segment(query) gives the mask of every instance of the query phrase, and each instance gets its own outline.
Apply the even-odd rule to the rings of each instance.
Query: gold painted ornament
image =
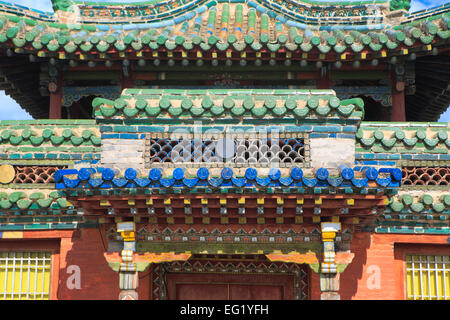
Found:
[[[14,180],[15,176],[15,170],[13,166],[11,165],[6,164],[4,165],[0,165],[0,183],[2,184],[6,184],[10,183]]]

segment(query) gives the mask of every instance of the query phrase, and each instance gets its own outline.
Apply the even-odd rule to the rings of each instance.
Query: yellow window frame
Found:
[[[407,255],[405,263],[406,265],[406,292],[408,300],[450,300],[450,255],[430,255],[418,254],[416,255]]]
[[[51,277],[52,257],[52,253],[45,251],[0,251],[0,300],[50,300]]]

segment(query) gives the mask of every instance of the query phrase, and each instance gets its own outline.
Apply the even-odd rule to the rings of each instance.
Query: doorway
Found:
[[[294,275],[251,274],[210,274],[204,273],[190,274],[176,273],[167,275],[168,300],[173,300],[294,300]]]
[[[230,256],[207,255],[194,255],[187,261],[177,261],[152,265],[150,290],[152,299],[163,300],[167,299],[194,300],[308,300],[310,296],[310,268],[305,264],[271,262],[263,255],[231,255]]]

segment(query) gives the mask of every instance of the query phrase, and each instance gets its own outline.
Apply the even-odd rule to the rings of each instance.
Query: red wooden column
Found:
[[[405,106],[405,83],[402,81],[397,81],[397,77],[393,71],[391,74],[392,83],[391,81],[392,103],[392,110],[391,121],[402,122],[406,121]]]
[[[62,117],[62,100],[63,96],[62,95],[63,77],[60,69],[58,75],[56,83],[57,84],[53,83],[49,84],[50,98],[49,115],[49,119],[61,119]]]
[[[331,70],[327,70],[329,69],[326,67],[321,67],[323,68],[319,69],[319,76],[317,84],[318,89],[330,89],[331,87]]]

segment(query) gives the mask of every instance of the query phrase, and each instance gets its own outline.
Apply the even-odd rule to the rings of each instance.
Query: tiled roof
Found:
[[[9,193],[4,192],[0,192],[0,209],[11,209],[15,207],[17,209],[33,209],[50,208],[50,207],[54,209],[67,208],[71,206],[66,200],[66,199],[59,196],[57,191],[54,191],[46,195],[44,192],[35,192],[27,194],[26,192],[20,191]]]
[[[432,192],[426,191],[406,192],[400,191],[398,195],[392,197],[389,206],[386,208],[384,213],[380,215],[376,224],[375,231],[379,233],[417,233],[421,234],[425,233],[430,234],[450,234],[449,222],[450,194],[443,192]]]
[[[450,147],[450,141],[448,138],[450,131],[450,127],[444,123],[439,126],[430,128],[427,123],[391,124],[374,123],[366,122],[359,129],[356,135],[358,148],[362,148],[367,152],[406,152],[414,149],[415,153],[420,149],[422,153],[440,153],[447,154]]]
[[[415,196],[408,193],[403,193],[392,198],[389,207],[392,213],[397,213],[404,212],[405,209],[409,209],[413,213],[440,213],[447,212],[450,208],[450,194],[446,193],[438,193],[433,195],[426,193],[422,192],[420,196]],[[442,219],[446,220],[447,218]]]
[[[57,189],[79,189],[150,188],[162,189],[172,193],[176,189],[185,189],[189,192],[194,187],[217,189],[225,187],[247,188],[290,187],[300,193],[318,192],[315,188],[323,188],[327,190],[331,187],[353,190],[357,193],[362,192],[360,188],[398,188],[401,178],[401,170],[394,168],[382,168],[378,170],[372,167],[364,169],[360,167],[350,168],[343,166],[340,170],[340,176],[332,176],[326,168],[318,168],[312,177],[305,177],[301,168],[293,167],[290,171],[289,176],[282,176],[281,170],[277,168],[266,170],[251,168],[246,169],[244,176],[234,177],[234,169],[227,167],[222,169],[219,176],[211,176],[209,168],[199,168],[194,175],[186,173],[184,168],[173,169],[172,176],[163,175],[162,169],[156,168],[149,170],[146,177],[138,177],[138,172],[132,168],[127,169],[122,177],[116,177],[115,171],[109,168],[81,169],[77,172],[73,170],[59,170],[55,176]]]
[[[77,54],[81,60],[87,53],[107,59],[106,54],[131,51],[138,52],[160,50],[191,50],[199,47],[200,51],[215,51],[216,55],[229,49],[240,51],[259,51],[268,49],[269,52],[288,51],[287,57],[300,58],[302,53],[308,53],[316,47],[324,60],[327,53],[341,54],[345,52],[361,53],[369,51],[383,57],[398,53],[405,54],[407,48],[416,47],[423,51],[423,45],[444,45],[450,35],[450,5],[438,7],[435,11],[425,12],[405,16],[405,24],[401,18],[392,20],[389,16],[389,12],[382,4],[373,6],[365,5],[340,6],[338,11],[331,3],[316,12],[309,6],[307,10],[293,2],[280,1],[280,3],[263,0],[243,0],[228,2],[209,0],[185,2],[184,3],[170,2],[171,9],[152,15],[146,20],[137,21],[135,17],[127,16],[123,19],[119,17],[107,17],[109,10],[115,11],[109,5],[88,4],[96,12],[91,21],[83,16],[70,21],[70,17],[49,20],[47,16],[32,14],[34,11],[21,8],[15,10],[0,6],[0,43],[27,51],[38,51],[40,56],[46,53],[59,53],[63,59],[65,55]],[[121,10],[129,15],[131,10]],[[70,16],[71,12],[64,12]]]
[[[19,123],[16,121],[0,121],[0,160],[45,160],[49,161],[79,159],[91,159],[96,156],[100,150],[101,138],[100,132],[94,120],[26,120]]]
[[[280,0],[276,1],[260,0],[234,0],[228,1],[220,0],[216,1],[200,0],[165,0],[129,3],[107,3],[76,1],[72,1],[72,6],[65,8],[57,5],[58,0],[53,0],[55,11],[64,11],[76,13],[81,21],[89,23],[111,23],[115,24],[146,23],[168,20],[178,17],[182,17],[189,11],[199,8],[208,3],[207,7],[214,5],[218,2],[231,4],[246,3],[260,12],[266,12],[274,18],[279,14],[287,16],[291,19],[315,25],[323,20],[333,23],[342,23],[347,24],[356,22],[361,23],[379,18],[380,14],[388,9],[388,1],[364,1],[356,2],[338,1],[334,2],[304,1],[291,0],[287,1]]]
[[[358,98],[343,100],[338,99],[333,90],[292,90],[288,89],[270,90],[263,89],[243,90],[216,89],[206,90],[147,89],[125,89],[120,98],[113,101],[101,98],[97,98],[93,100],[94,113],[97,118],[153,118],[157,117],[196,118],[272,118],[277,117],[310,118],[325,117],[354,118],[359,121],[364,113],[363,101]]]

